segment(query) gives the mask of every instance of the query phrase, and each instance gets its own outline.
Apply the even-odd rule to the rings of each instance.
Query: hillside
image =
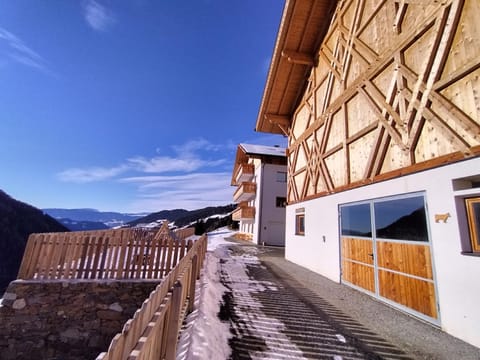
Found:
[[[171,222],[183,217],[187,215],[190,211],[183,209],[175,209],[173,210],[163,210],[158,212],[152,213],[148,215],[129,222],[128,222],[127,226],[135,226],[141,224],[147,224],[155,222],[159,220],[167,220]]]
[[[214,215],[230,214],[236,207],[236,203],[231,205],[212,207],[208,207],[191,211],[183,209],[165,210],[151,214],[128,223],[129,226],[136,226],[140,224],[148,224],[156,222],[160,220],[167,220],[170,222],[174,222],[175,226],[180,227],[191,224]]]
[[[60,232],[69,230],[54,219],[40,210],[32,206],[14,199],[0,189],[0,296],[8,284],[8,283],[16,278],[25,247],[29,234],[33,233],[50,232]]]

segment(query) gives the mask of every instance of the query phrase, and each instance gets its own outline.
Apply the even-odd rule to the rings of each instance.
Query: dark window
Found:
[[[480,252],[480,197],[465,199],[469,229],[471,246],[472,246],[472,252]]]
[[[375,225],[377,238],[418,241],[428,241],[428,234],[424,200],[423,196],[416,196],[414,197],[400,198],[391,200],[374,202]]]
[[[305,231],[305,214],[297,214],[296,217],[296,223],[295,234],[298,235],[304,235]]]
[[[276,207],[285,208],[286,206],[286,197],[276,197]]]
[[[358,236],[371,237],[372,235],[371,227],[370,204],[363,204],[343,206],[340,208],[341,214],[341,231],[342,235],[347,236]]]

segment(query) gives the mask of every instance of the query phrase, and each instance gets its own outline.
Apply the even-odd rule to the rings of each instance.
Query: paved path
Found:
[[[480,350],[437,329],[389,307],[359,292],[331,281],[285,260],[280,249],[235,244],[230,247],[229,256],[220,259],[220,280],[228,290],[224,295],[220,315],[223,320],[230,320],[232,336],[230,343],[232,350],[232,359],[332,359],[336,360],[351,359],[480,359]]]
[[[230,320],[233,337],[230,341],[233,359],[380,359],[409,359],[407,355],[375,334],[366,329],[328,304],[324,300],[312,293],[299,292],[298,287],[279,278],[256,259],[257,248],[245,246],[231,246],[231,257],[221,259],[221,281],[228,290],[224,295],[222,308],[220,314],[223,320]]]

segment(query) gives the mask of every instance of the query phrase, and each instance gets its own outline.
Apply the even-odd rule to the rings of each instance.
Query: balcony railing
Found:
[[[247,206],[245,207],[238,207],[232,214],[232,219],[235,221],[246,221],[251,220],[253,221],[255,217],[255,207]]]
[[[254,174],[254,165],[252,164],[241,164],[238,169],[235,178],[236,184],[240,184],[242,182],[247,182],[251,180],[253,178]]]
[[[239,203],[237,202],[248,201],[254,199],[256,192],[256,183],[252,182],[242,182],[235,192],[233,198],[234,202]]]

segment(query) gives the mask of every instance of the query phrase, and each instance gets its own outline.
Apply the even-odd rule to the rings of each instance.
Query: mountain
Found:
[[[174,223],[175,226],[180,227],[194,223],[199,220],[205,219],[211,216],[218,215],[226,215],[232,212],[236,208],[236,204],[231,204],[231,205],[212,207],[208,207],[191,211],[183,209],[167,210],[160,211],[135,220],[128,223],[129,226],[136,226],[140,224],[147,224],[159,222],[162,220],[167,220]]]
[[[147,214],[129,214],[114,212],[102,212],[95,209],[70,209],[48,208],[43,210],[44,212],[57,219],[69,219],[73,221],[81,221],[100,222],[111,228],[111,227],[120,226],[139,218],[143,217]]]
[[[187,215],[190,211],[183,209],[175,209],[173,210],[163,210],[158,212],[152,213],[146,216],[130,221],[127,225],[131,226],[135,226],[141,224],[147,224],[159,221],[160,220],[167,220],[172,222],[182,217]]]
[[[425,208],[422,207],[400,218],[387,226],[377,230],[377,237],[393,239],[397,239],[417,241],[425,241],[428,237],[428,232],[425,214]]]
[[[4,290],[9,283],[16,278],[28,237],[31,233],[54,232],[64,232],[69,230],[54,219],[40,210],[32,206],[14,199],[0,189],[0,295],[2,295]]]
[[[186,225],[191,224],[200,220],[207,221],[212,217],[214,218],[225,217],[219,215],[225,215],[229,214],[235,210],[238,204],[229,204],[231,205],[212,207],[208,207],[196,210],[189,211],[186,215],[174,221],[176,226],[181,227]]]
[[[106,224],[102,222],[92,221],[78,221],[65,218],[60,218],[56,220],[59,222],[70,230],[73,231],[80,231],[99,230],[103,230],[110,229],[110,227],[106,225]]]

